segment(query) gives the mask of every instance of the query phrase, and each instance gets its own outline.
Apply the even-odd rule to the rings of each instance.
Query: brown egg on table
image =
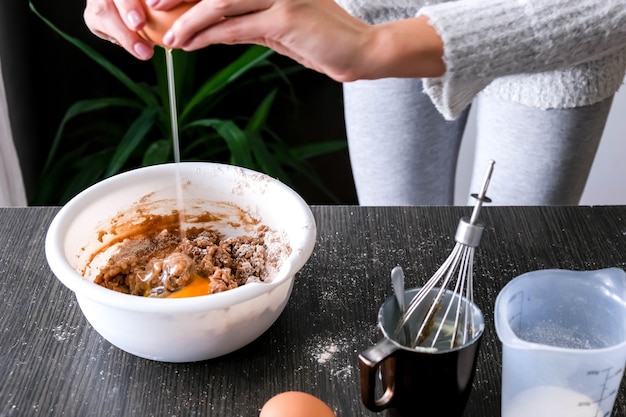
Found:
[[[144,0],[142,0],[146,17],[146,23],[143,28],[138,31],[139,35],[143,38],[159,46],[163,46],[162,41],[164,35],[172,26],[175,21],[184,13],[196,4],[195,2],[188,2],[182,3],[175,7],[169,10],[155,10],[146,5]]]
[[[335,413],[321,400],[310,394],[297,391],[289,391],[278,394],[269,399],[261,409],[259,417],[336,417]]]

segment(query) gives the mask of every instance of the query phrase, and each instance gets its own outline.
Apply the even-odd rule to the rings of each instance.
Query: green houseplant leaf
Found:
[[[153,127],[155,122],[157,111],[153,108],[146,108],[132,124],[117,146],[115,152],[112,156],[105,174],[106,177],[113,175],[121,170],[125,166],[131,155],[139,146]]]
[[[55,159],[57,151],[61,142],[66,124],[74,118],[84,114],[111,107],[133,107],[138,109],[140,108],[135,101],[123,98],[114,97],[110,98],[103,98],[91,100],[85,100],[74,103],[67,111],[62,120],[53,140],[52,145],[44,166],[44,171],[48,170]]]
[[[154,96],[149,93],[138,84],[134,82],[123,72],[91,47],[77,39],[68,35],[62,31],[51,22],[39,13],[31,2],[29,2],[30,9],[43,21],[60,36],[83,51],[86,55],[98,63],[103,68],[109,72],[138,97],[142,99],[146,104],[153,105],[157,105],[154,101]]]
[[[218,92],[226,86],[245,74],[245,72],[261,64],[273,53],[270,49],[254,45],[241,56],[209,79],[200,87],[198,91],[184,108],[180,116],[180,123],[184,122],[191,112],[192,112],[210,97]]]

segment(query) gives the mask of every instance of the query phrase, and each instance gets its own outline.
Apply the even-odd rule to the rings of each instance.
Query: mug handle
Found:
[[[383,362],[390,359],[398,348],[391,340],[384,338],[375,345],[366,350],[359,355],[360,380],[362,401],[366,407],[372,411],[378,412],[387,408],[393,398],[395,390],[395,381],[388,381],[388,385],[384,387],[385,390],[380,397],[376,397],[376,388],[378,371]]]

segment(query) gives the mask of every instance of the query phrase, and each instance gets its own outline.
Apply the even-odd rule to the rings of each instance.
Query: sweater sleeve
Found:
[[[456,118],[478,93],[497,78],[515,74],[532,74],[565,68],[595,60],[624,48],[626,44],[626,0],[459,0],[422,7],[418,13],[427,17],[444,41],[445,76],[425,80],[425,90],[442,114],[448,119]]]

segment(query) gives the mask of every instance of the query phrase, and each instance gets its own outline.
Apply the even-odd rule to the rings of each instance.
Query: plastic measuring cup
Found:
[[[610,417],[626,364],[626,273],[617,267],[592,271],[542,270],[526,273],[510,281],[499,293],[495,306],[495,327],[502,344],[502,417]]]

